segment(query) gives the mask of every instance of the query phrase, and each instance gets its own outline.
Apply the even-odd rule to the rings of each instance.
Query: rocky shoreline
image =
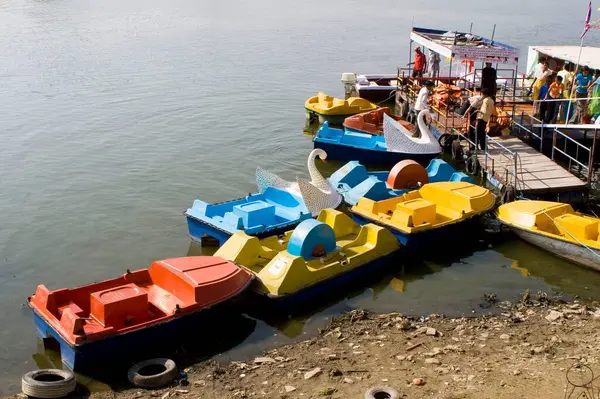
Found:
[[[356,310],[337,317],[315,338],[272,350],[257,358],[225,364],[209,361],[186,369],[187,378],[168,388],[152,391],[133,389],[120,392],[93,393],[90,397],[99,399],[118,398],[290,398],[363,398],[368,388],[375,386],[393,387],[405,398],[511,398],[554,397],[575,398],[585,391],[590,398],[600,394],[600,382],[591,381],[600,371],[598,360],[600,353],[600,303],[554,301],[539,293],[533,300],[527,292],[518,304],[496,303],[493,295],[485,297],[500,314],[463,318],[452,318],[438,315],[416,318],[395,313],[377,314]]]

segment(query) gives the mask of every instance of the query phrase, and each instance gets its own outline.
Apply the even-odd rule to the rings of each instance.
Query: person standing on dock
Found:
[[[420,90],[417,97],[414,108],[415,116],[417,119],[420,112],[425,110],[430,111],[430,105],[428,104],[429,96],[435,85],[433,81],[426,81],[424,85]],[[417,126],[413,137],[417,138],[421,137],[418,121],[416,124]]]
[[[531,87],[533,90],[533,107],[534,115],[539,116],[540,112],[540,97],[539,92],[541,87],[545,84],[547,80],[552,74],[552,70],[549,69],[547,61],[544,59],[540,59],[540,63],[536,66],[533,72],[534,76],[534,80]]]
[[[481,92],[482,96],[482,101],[480,110],[477,114],[476,135],[476,143],[482,151],[486,151],[486,131],[488,123],[495,109],[494,99],[492,97],[489,88],[482,88]]]
[[[497,73],[496,69],[492,67],[492,63],[487,62],[485,67],[482,69],[481,76],[481,88],[488,88],[492,96],[496,97],[497,85]]]
[[[554,82],[550,86],[546,95],[545,100],[552,100],[547,102],[545,115],[544,113],[543,117],[543,121],[547,124],[554,123],[556,118],[560,103],[560,101],[563,97],[564,88],[563,79],[560,75],[557,75]]]
[[[426,56],[422,52],[420,46],[415,47],[415,58],[414,62],[409,63],[406,65],[413,65],[413,69],[412,76],[414,78],[423,78],[427,63]]]
[[[429,74],[430,78],[435,79],[439,78],[440,64],[441,60],[439,54],[429,49]]]
[[[573,83],[575,88],[576,102],[576,107],[575,112],[573,116],[570,121],[570,123],[581,123],[586,114],[588,106],[588,101],[583,99],[587,97],[588,93],[588,87],[593,83],[593,78],[590,73],[590,70],[588,66],[584,66],[582,71],[577,74],[574,79]]]

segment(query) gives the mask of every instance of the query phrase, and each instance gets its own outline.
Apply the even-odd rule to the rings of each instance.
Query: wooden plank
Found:
[[[561,166],[537,151],[516,137],[496,137],[492,139],[497,141],[501,146],[519,155],[520,161],[517,165],[519,169],[518,177],[519,181],[519,189],[526,194],[534,192],[543,193],[549,193],[573,190],[580,191],[584,189],[586,184]],[[504,168],[513,169],[514,163],[509,154],[497,144],[492,141],[488,147],[488,166],[493,160],[496,177],[504,181],[507,177]],[[480,162],[485,163],[485,155],[477,154]]]

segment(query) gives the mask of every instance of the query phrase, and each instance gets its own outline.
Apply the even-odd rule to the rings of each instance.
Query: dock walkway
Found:
[[[493,174],[500,183],[505,184],[513,182],[514,178],[515,162],[513,158],[509,157],[505,149],[518,154],[517,163],[517,191],[526,195],[543,195],[569,192],[576,193],[586,191],[586,183],[549,158],[534,149],[516,137],[510,136],[506,137],[496,137],[488,139],[488,154],[478,154],[479,162],[483,166],[487,165],[488,172]]]

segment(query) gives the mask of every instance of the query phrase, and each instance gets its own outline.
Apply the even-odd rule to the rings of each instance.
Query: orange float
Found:
[[[391,170],[387,179],[387,183],[389,187],[395,190],[401,190],[415,188],[420,186],[429,182],[429,177],[425,168],[418,163],[412,160],[404,160],[397,163]]]

